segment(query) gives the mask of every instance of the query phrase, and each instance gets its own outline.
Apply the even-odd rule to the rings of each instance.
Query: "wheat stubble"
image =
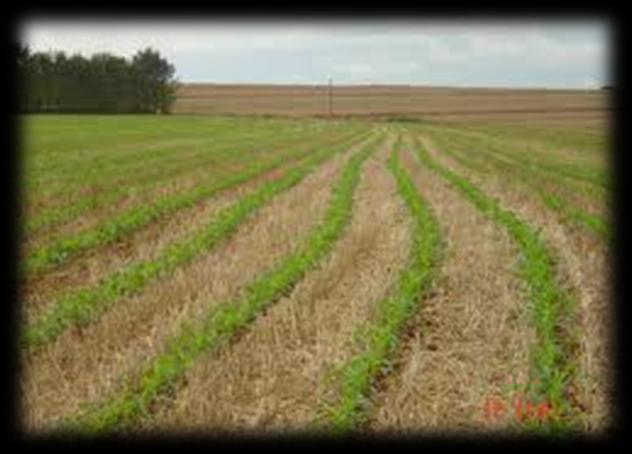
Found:
[[[560,283],[570,291],[577,303],[576,319],[567,322],[576,334],[579,345],[577,355],[580,370],[575,384],[569,390],[569,397],[583,412],[584,429],[595,433],[605,429],[613,421],[610,409],[614,406],[612,390],[612,365],[610,356],[614,327],[612,308],[610,304],[612,267],[609,248],[600,238],[578,227],[561,223],[558,214],[547,207],[535,195],[519,185],[510,185],[503,176],[484,177],[469,169],[463,167],[435,148],[429,138],[422,137],[422,143],[440,164],[467,178],[489,195],[498,199],[502,205],[514,211],[539,229],[540,234],[556,256]]]
[[[163,341],[176,331],[181,321],[197,317],[209,309],[209,305],[235,297],[243,286],[262,270],[269,267],[281,257],[293,251],[310,230],[327,205],[328,188],[357,145],[343,154],[336,155],[295,187],[276,197],[237,229],[231,237],[189,265],[180,268],[170,277],[151,284],[142,295],[123,298],[95,323],[84,330],[70,329],[36,355],[26,357],[23,378],[23,392],[24,422],[28,427],[37,429],[61,417],[77,411],[83,402],[101,400],[118,386],[120,377],[137,371],[147,358],[161,349]]]
[[[528,315],[514,271],[518,254],[505,231],[489,221],[436,174],[422,166],[405,147],[402,157],[403,164],[436,214],[444,243],[444,248],[438,278],[430,295],[420,303],[422,308],[416,317],[415,335],[406,341],[400,353],[398,372],[386,380],[377,398],[376,408],[369,425],[372,431],[422,432],[496,429],[506,424],[508,415],[488,420],[484,412],[487,399],[496,398],[509,402],[511,395],[509,380],[519,383],[528,379],[528,348],[533,334],[529,328]]]
[[[373,303],[383,297],[406,261],[410,241],[405,209],[398,199],[394,182],[385,168],[385,160],[394,141],[390,140],[379,152],[365,163],[361,180],[356,192],[351,224],[331,255],[320,268],[306,277],[291,294],[267,311],[238,342],[201,362],[187,374],[187,386],[170,406],[166,406],[151,424],[150,430],[211,430],[234,431],[244,430],[267,431],[308,430],[325,391],[325,373],[355,352],[352,332],[371,316]]]

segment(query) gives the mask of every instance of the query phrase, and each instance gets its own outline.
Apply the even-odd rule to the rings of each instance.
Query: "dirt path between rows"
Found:
[[[404,146],[401,155],[402,163],[437,216],[444,245],[438,278],[429,297],[421,301],[421,309],[413,322],[414,336],[405,341],[397,362],[398,373],[386,379],[384,389],[377,397],[376,410],[369,425],[372,431],[421,432],[475,430],[495,430],[506,425],[512,414],[486,415],[485,409],[492,398],[509,404],[511,397],[510,380],[519,383],[527,381],[529,368],[528,348],[532,336],[520,285],[513,273],[518,254],[507,234],[482,216],[477,210],[445,181],[421,165],[409,151],[411,146]]]
[[[169,277],[152,283],[141,296],[123,298],[98,321],[85,330],[71,329],[37,354],[26,358],[21,383],[23,392],[24,422],[28,430],[39,430],[57,418],[77,411],[81,403],[100,400],[116,387],[124,373],[135,373],[144,361],[161,349],[166,338],[176,332],[181,321],[199,317],[210,307],[235,296],[258,272],[269,267],[298,246],[326,209],[330,186],[347,160],[361,142],[342,154],[336,155],[295,187],[279,195],[238,228],[233,236],[189,265],[181,267]]]
[[[398,197],[394,181],[385,168],[385,162],[393,143],[392,137],[364,165],[360,182],[355,194],[351,224],[329,258],[299,284],[291,295],[272,306],[239,341],[197,364],[187,375],[187,385],[171,405],[165,406],[149,425],[148,430],[181,432],[186,430],[253,431],[283,432],[308,429],[327,390],[325,377],[332,367],[356,353],[357,346],[353,340],[353,332],[372,316],[373,305],[387,293],[407,259],[411,242],[406,209]]]
[[[582,229],[560,223],[556,213],[549,209],[533,194],[519,185],[510,186],[501,178],[495,178],[488,175],[484,177],[460,165],[435,148],[430,140],[422,138],[423,142],[434,158],[442,165],[469,179],[487,194],[498,199],[504,207],[513,211],[536,228],[557,258],[560,284],[570,289],[577,303],[577,318],[569,323],[577,330],[579,338],[580,377],[578,381],[579,389],[572,389],[568,397],[584,411],[584,428],[589,431],[599,432],[612,422],[611,409],[615,406],[611,392],[612,378],[611,354],[614,324],[612,307],[610,303],[612,296],[612,267],[608,249],[600,239]]]

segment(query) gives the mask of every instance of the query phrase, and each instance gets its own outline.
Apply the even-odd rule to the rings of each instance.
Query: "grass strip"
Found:
[[[144,418],[150,418],[150,408],[157,398],[172,389],[190,366],[202,353],[212,351],[232,337],[237,331],[246,327],[263,309],[289,293],[299,281],[325,257],[329,254],[349,223],[355,189],[358,183],[362,164],[375,148],[368,144],[350,158],[333,188],[328,207],[323,219],[314,229],[305,243],[298,252],[287,257],[271,270],[260,275],[245,289],[243,296],[236,300],[223,303],[212,310],[196,325],[184,324],[179,333],[167,341],[167,347],[163,353],[149,361],[135,387],[130,385],[111,399],[61,423],[62,429],[93,433],[131,426]]]
[[[95,247],[111,243],[132,232],[137,230],[158,218],[194,205],[200,201],[220,191],[232,188],[268,171],[272,170],[284,164],[289,159],[285,156],[280,156],[271,162],[253,165],[244,171],[217,182],[204,186],[199,186],[185,192],[169,195],[158,199],[155,203],[137,206],[130,209],[94,228],[89,229],[72,236],[63,238],[47,246],[37,250],[23,261],[22,273],[36,273],[56,266],[67,261],[73,254]],[[345,144],[352,143],[357,137],[345,140]]]
[[[334,371],[336,394],[335,402],[323,402],[314,423],[319,427],[342,433],[358,428],[365,421],[370,402],[370,398],[376,378],[391,369],[390,358],[399,345],[400,337],[408,321],[418,306],[419,300],[432,281],[441,248],[439,228],[434,215],[427,203],[418,192],[412,180],[399,163],[396,149],[391,155],[389,161],[389,168],[396,180],[399,193],[406,205],[412,217],[413,243],[408,265],[400,274],[395,288],[391,295],[377,303],[377,315],[372,322],[358,331],[357,338],[362,338],[362,345],[358,354],[342,364]]]
[[[322,150],[297,167],[288,171],[282,178],[264,184],[251,194],[245,196],[232,205],[223,210],[208,224],[190,237],[171,245],[155,260],[137,262],[123,269],[107,276],[95,286],[71,291],[62,297],[25,329],[21,340],[23,347],[34,350],[52,341],[73,324],[84,325],[96,319],[122,296],[137,294],[151,281],[189,262],[204,252],[210,250],[221,240],[230,234],[251,215],[275,196],[297,184],[309,173],[333,154],[348,148],[346,145]]]
[[[567,350],[569,341],[572,336],[566,322],[571,319],[572,301],[570,297],[557,283],[555,275],[555,266],[552,255],[535,230],[514,213],[501,207],[497,200],[486,195],[466,179],[435,162],[427,151],[418,144],[416,151],[422,163],[447,181],[460,192],[489,219],[507,229],[520,251],[519,275],[527,285],[531,312],[537,339],[531,350],[531,358],[533,365],[533,375],[531,384],[527,391],[534,401],[549,403],[554,408],[552,417],[547,424],[547,429],[560,430],[570,429],[576,420],[573,410],[565,396],[565,389],[571,383],[576,372],[576,365]]]
[[[167,176],[169,181],[176,176],[201,167],[212,164],[219,159],[219,162],[238,160],[263,147],[288,145],[302,139],[305,143],[306,135],[294,131],[262,129],[258,127],[253,132],[229,129],[229,134],[215,135],[175,140],[160,145],[161,157],[153,156],[157,151],[146,147],[120,155],[113,151],[113,156],[83,156],[75,161],[70,180],[50,166],[38,171],[36,175],[26,176],[26,192],[36,199],[35,192],[28,188],[28,183],[34,183],[37,177],[38,186],[46,188],[45,196],[73,200],[67,196],[77,195],[77,186],[82,186],[86,184],[111,186],[116,191],[121,192],[121,187],[114,187],[121,182],[129,183],[131,175],[134,184],[154,185],[163,181]],[[46,225],[46,217],[51,215],[49,210],[27,220],[26,231]],[[318,132],[312,130],[307,136],[311,139],[318,138]],[[50,191],[53,183],[61,186],[60,191]],[[132,161],[134,165],[125,165],[123,160]],[[43,181],[42,177],[46,177],[52,181]],[[89,168],[79,170],[87,164]]]
[[[190,125],[180,124],[176,127],[169,127],[173,119],[163,119],[160,123],[143,130],[139,129],[137,138],[122,134],[123,125],[102,124],[101,128],[108,129],[109,138],[100,140],[94,130],[86,137],[77,131],[66,135],[53,146],[60,152],[53,155],[48,151],[41,154],[36,151],[41,147],[47,150],[46,139],[42,144],[42,139],[55,135],[55,131],[40,132],[32,131],[26,134],[27,141],[39,141],[40,145],[32,144],[26,147],[26,182],[48,191],[51,185],[65,188],[84,181],[86,175],[91,182],[102,182],[114,175],[118,180],[122,176],[135,175],[180,162],[180,158],[184,160],[188,160],[199,154],[199,147],[220,144],[224,146],[230,143],[237,145],[246,141],[274,138],[274,134],[269,131],[275,131],[277,137],[294,136],[299,133],[286,124],[273,128],[262,123],[241,123],[237,121],[213,127],[191,128]],[[138,125],[138,119],[127,119],[133,124]]]

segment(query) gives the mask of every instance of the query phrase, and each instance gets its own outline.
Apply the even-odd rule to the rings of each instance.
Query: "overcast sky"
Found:
[[[140,22],[94,22],[78,20],[68,22],[32,19],[21,24],[20,39],[34,50],[60,50],[87,55],[104,51],[130,57],[139,49],[150,46],[158,50],[175,65],[178,79],[183,82],[248,83],[326,83],[330,76],[339,84],[364,83],[399,83],[416,85],[571,88],[594,88],[609,82],[610,63],[610,40],[608,24],[601,21],[457,21],[336,21],[274,21]]]

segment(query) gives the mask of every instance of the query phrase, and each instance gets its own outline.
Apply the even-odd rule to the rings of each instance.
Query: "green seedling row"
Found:
[[[509,151],[506,144],[501,142],[494,138],[478,134],[472,136],[453,129],[444,128],[437,130],[437,138],[449,137],[445,134],[449,134],[450,142],[456,143],[461,148],[475,148],[473,152],[465,153],[468,159],[476,160],[479,166],[498,164],[507,169],[511,169],[512,173],[518,172],[524,177],[529,177],[534,186],[549,182],[554,183],[560,188],[572,195],[578,191],[592,197],[598,194],[602,194],[607,191],[602,187],[588,184],[584,181],[565,177],[562,171],[552,164],[547,164],[546,158],[536,159],[530,156],[528,152],[521,152]],[[544,176],[544,172],[549,174]],[[462,150],[459,154],[463,154]]]
[[[151,161],[144,150],[141,157],[135,153],[130,157],[139,165],[131,168],[112,166],[105,169],[92,159],[87,160],[92,170],[87,172],[77,168],[74,169],[75,180],[73,184],[60,178],[56,173],[49,173],[64,189],[53,194],[57,200],[65,201],[66,205],[53,207],[27,220],[26,227],[27,232],[70,218],[76,213],[114,202],[129,192],[153,187],[163,183],[165,178],[169,181],[176,180],[179,175],[195,169],[199,174],[206,167],[212,166],[211,171],[220,163],[237,163],[259,157],[255,151],[270,146],[283,146],[287,143],[297,143],[299,136],[288,136],[278,133],[270,132],[266,134],[216,143],[217,139],[213,137],[213,144],[191,153],[174,152],[175,146],[163,146],[162,151],[165,156],[157,163]],[[75,187],[90,183],[107,185],[108,190],[95,196],[84,196],[77,200],[76,196],[80,194]],[[307,140],[318,137],[315,133],[307,137],[299,137]],[[201,148],[202,144],[198,140],[194,148]],[[51,194],[50,185],[46,184],[48,194]],[[115,183],[125,181],[124,187]],[[134,186],[129,186],[130,180]]]
[[[69,205],[50,209],[28,220],[26,224],[26,233],[32,233],[44,227],[49,228],[62,222],[67,221],[87,211],[98,208],[106,204],[114,204],[127,195],[142,190],[149,190],[157,186],[165,184],[164,176],[168,176],[167,182],[177,180],[180,174],[191,171],[195,167],[195,174],[198,179],[216,176],[221,178],[222,168],[218,168],[219,164],[224,167],[228,164],[236,164],[258,162],[269,160],[269,155],[257,156],[253,149],[260,149],[267,146],[284,147],[296,144],[299,140],[303,143],[318,137],[314,135],[297,139],[280,141],[278,136],[271,140],[275,136],[269,135],[268,140],[264,137],[254,143],[250,141],[242,141],[221,146],[210,153],[205,151],[208,156],[194,156],[194,159],[187,159],[175,166],[163,165],[156,167],[156,171],[148,175],[134,175],[132,185],[127,184],[123,186],[108,183],[111,189],[96,196],[85,196]],[[177,155],[175,159],[181,159]],[[245,149],[241,147],[250,147]]]
[[[93,406],[83,413],[62,422],[60,428],[87,433],[96,433],[129,427],[143,419],[151,417],[150,408],[157,398],[172,389],[201,354],[213,351],[221,344],[228,341],[238,331],[247,327],[263,309],[291,292],[295,285],[312,269],[329,254],[349,223],[353,200],[353,195],[358,182],[362,164],[374,148],[369,143],[350,158],[333,188],[328,207],[323,219],[311,233],[308,239],[298,252],[287,257],[271,270],[260,275],[247,287],[241,298],[215,306],[198,324],[185,324],[179,333],[167,341],[167,347],[163,353],[151,360],[135,386],[131,386],[102,404]]]
[[[573,223],[587,229],[600,237],[604,241],[609,243],[612,239],[612,230],[610,224],[600,216],[588,213],[572,204],[565,198],[548,190],[536,170],[529,168],[528,164],[522,165],[511,164],[501,157],[489,152],[465,153],[456,151],[456,149],[443,147],[441,151],[452,157],[462,165],[478,172],[488,173],[493,168],[505,175],[518,175],[529,187],[534,189],[539,198],[550,208],[559,213],[564,221]]]
[[[555,272],[555,266],[551,252],[533,228],[511,211],[502,208],[497,200],[486,195],[466,179],[435,162],[423,147],[418,146],[417,155],[423,164],[446,180],[461,193],[488,218],[508,231],[520,250],[519,275],[527,287],[532,317],[537,339],[531,351],[534,374],[529,392],[533,395],[534,400],[549,402],[555,410],[555,416],[546,429],[562,430],[571,428],[577,420],[565,396],[565,389],[573,380],[576,367],[575,361],[566,351],[569,333],[567,324],[574,309],[572,300],[565,290],[558,285]]]
[[[248,169],[238,174],[234,174],[222,181],[214,182],[205,186],[199,186],[186,192],[169,195],[159,199],[155,203],[134,207],[108,220],[99,226],[85,230],[73,236],[62,238],[34,252],[23,263],[23,272],[34,273],[57,266],[79,252],[95,247],[111,243],[159,218],[184,208],[192,206],[220,191],[228,189],[245,182],[267,171],[273,170],[288,160],[284,155],[271,162],[263,164],[255,164]]]
[[[519,147],[523,150],[525,146],[529,147],[529,152],[545,164],[561,165],[563,167],[570,165],[571,172],[577,171],[581,174],[586,173],[589,179],[601,180],[595,182],[601,185],[608,183],[603,170],[603,161],[599,156],[597,150],[604,150],[609,146],[605,136],[600,135],[591,137],[589,134],[582,137],[579,130],[565,131],[561,130],[547,131],[541,127],[535,128],[522,127],[518,129],[505,127],[500,130],[495,128],[482,128],[478,127],[474,129],[461,127],[457,133],[467,133],[488,138],[505,145],[510,145],[512,149]],[[568,157],[559,155],[555,149],[561,149],[574,152],[573,164],[568,163]]]
[[[599,236],[604,241],[609,242],[612,238],[611,226],[600,216],[588,213],[582,209],[575,206],[566,198],[547,189],[545,184],[540,183],[540,176],[537,171],[528,167],[528,164],[521,166],[512,165],[499,159],[492,155],[488,155],[484,158],[488,164],[493,165],[505,172],[510,172],[514,175],[519,174],[528,185],[532,188],[534,188],[540,199],[550,208],[558,212],[562,217],[563,221],[569,221],[585,228]]]
[[[608,189],[610,186],[610,182],[607,178],[606,173],[603,169],[594,168],[585,164],[581,165],[567,162],[567,160],[562,161],[552,153],[515,151],[516,144],[515,139],[511,140],[503,139],[501,142],[496,135],[463,129],[458,130],[450,128],[448,133],[462,136],[471,143],[472,140],[484,141],[490,149],[506,158],[511,159],[514,163],[547,172],[553,176],[562,179],[578,180]],[[521,143],[520,147],[524,148],[525,144]],[[532,152],[536,154],[536,157],[532,156]]]
[[[52,341],[74,324],[84,325],[95,320],[121,297],[140,293],[149,283],[159,277],[167,274],[213,248],[217,243],[235,231],[237,227],[278,194],[296,185],[319,165],[334,154],[347,148],[347,143],[336,147],[326,148],[312,155],[297,167],[288,171],[279,179],[265,183],[252,193],[245,196],[232,205],[223,210],[207,224],[191,236],[181,241],[172,244],[155,260],[137,262],[104,278],[94,287],[73,290],[62,297],[25,329],[21,340],[23,347],[34,350]]]
[[[356,337],[363,338],[359,353],[337,367],[333,373],[336,401],[324,401],[314,423],[316,427],[326,428],[340,434],[359,428],[365,421],[371,403],[370,399],[375,381],[380,374],[386,373],[392,368],[390,360],[397,348],[402,334],[410,317],[417,309],[421,298],[432,282],[440,252],[440,236],[437,221],[425,200],[421,197],[409,175],[400,166],[396,148],[391,155],[389,162],[389,168],[396,180],[399,194],[405,202],[412,219],[413,243],[408,265],[400,274],[395,288],[390,295],[377,303],[377,315],[369,325],[361,328]]]

